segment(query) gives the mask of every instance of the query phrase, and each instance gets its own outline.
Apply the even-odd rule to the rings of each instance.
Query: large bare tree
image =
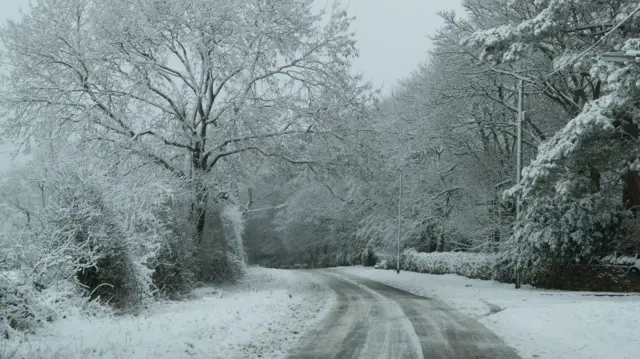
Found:
[[[111,143],[125,155],[140,157],[192,182],[196,196],[197,232],[201,236],[204,226],[206,204],[213,189],[221,186],[206,179],[222,180],[225,174],[214,171],[235,155],[254,155],[280,158],[294,164],[307,164],[313,161],[300,150],[314,136],[332,134],[345,121],[364,116],[371,94],[368,86],[350,71],[350,61],[357,53],[348,15],[335,7],[327,13],[312,13],[312,0],[38,0],[21,20],[9,23],[0,30],[0,41],[6,50],[2,60],[9,73],[4,80],[0,102],[8,118],[4,133],[27,143],[33,138],[72,135],[86,141],[93,140]],[[297,145],[283,145],[284,137]]]

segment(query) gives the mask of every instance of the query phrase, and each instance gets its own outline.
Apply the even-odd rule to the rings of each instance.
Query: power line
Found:
[[[598,45],[605,39],[621,26],[633,17],[637,13],[640,11],[640,4],[634,11],[610,30],[593,44],[573,59],[565,64],[559,68],[550,73],[547,77],[548,78],[562,70],[568,66],[574,63],[589,52]]]

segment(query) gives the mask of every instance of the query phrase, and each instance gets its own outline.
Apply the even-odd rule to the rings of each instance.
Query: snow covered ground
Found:
[[[307,330],[311,329],[317,320],[324,316],[335,302],[335,294],[315,281],[313,276],[300,271],[288,271],[258,268],[249,268],[247,276],[239,284],[220,288],[202,288],[195,292],[196,298],[187,301],[154,303],[140,315],[105,318],[89,318],[85,316],[68,317],[50,324],[35,335],[26,336],[22,342],[0,340],[0,359],[81,358],[166,358],[170,359],[189,358],[226,359],[281,358]]]
[[[604,296],[604,293],[592,293],[540,290],[527,287],[517,290],[513,286],[492,281],[473,280],[455,275],[430,275],[403,271],[399,275],[394,271],[356,267],[338,268],[337,271],[372,279],[424,296],[441,299],[463,313],[476,318],[486,326],[504,339],[506,343],[517,350],[523,358],[550,359],[634,359],[640,357],[640,295]]]

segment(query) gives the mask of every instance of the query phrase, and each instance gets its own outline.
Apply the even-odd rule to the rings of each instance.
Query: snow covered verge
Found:
[[[361,267],[340,267],[336,272],[361,276],[403,289],[413,293],[442,300],[468,316],[474,317],[504,339],[506,343],[516,349],[523,359],[597,359],[606,358],[625,359],[637,358],[640,351],[638,332],[640,320],[640,295],[540,290],[525,286],[517,291],[511,284],[471,279],[455,275],[433,275],[409,272],[384,271]]]
[[[77,313],[47,324],[33,334],[27,334],[8,340],[0,338],[0,359],[81,358],[205,358],[209,359],[280,358],[295,344],[298,339],[329,311],[335,302],[335,294],[314,280],[314,276],[298,271],[288,271],[252,267],[238,284],[218,287],[200,288],[194,292],[193,298],[179,302],[154,302],[137,315],[94,317]]]

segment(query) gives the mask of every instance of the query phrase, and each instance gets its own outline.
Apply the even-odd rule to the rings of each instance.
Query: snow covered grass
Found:
[[[19,271],[0,271],[0,343],[1,345],[3,339],[21,337],[27,332],[32,333],[45,323],[55,321],[56,319],[81,312],[91,315],[105,315],[111,312],[110,309],[93,301],[88,303],[78,288],[68,281],[56,281],[49,283],[46,288],[35,286],[26,273]],[[3,346],[0,345],[0,358],[1,359]]]
[[[237,284],[213,288],[202,288],[195,291],[193,297],[187,301],[153,303],[140,314],[114,317],[91,317],[79,314],[68,316],[53,323],[48,324],[34,335],[26,335],[9,341],[0,339],[0,359],[79,358],[205,358],[209,359],[224,358],[279,358],[330,309],[336,299],[334,294],[314,281],[313,277],[301,271],[286,271],[253,267],[248,269],[247,276]]]
[[[447,252],[437,253],[420,253],[412,249],[404,251],[402,265],[405,270],[422,273],[437,274],[456,274],[470,278],[483,279],[489,279],[493,278],[495,262],[495,256],[490,254],[482,253]]]
[[[640,342],[638,338],[640,325],[640,295],[626,294],[555,291],[535,289],[528,286],[516,290],[513,285],[492,281],[476,280],[454,275],[433,275],[409,272],[386,271],[360,267],[342,267],[336,271],[376,280],[420,295],[442,300],[463,313],[477,319],[504,339],[507,344],[517,349],[523,359],[598,359],[605,358],[626,359],[637,358],[640,351]]]

